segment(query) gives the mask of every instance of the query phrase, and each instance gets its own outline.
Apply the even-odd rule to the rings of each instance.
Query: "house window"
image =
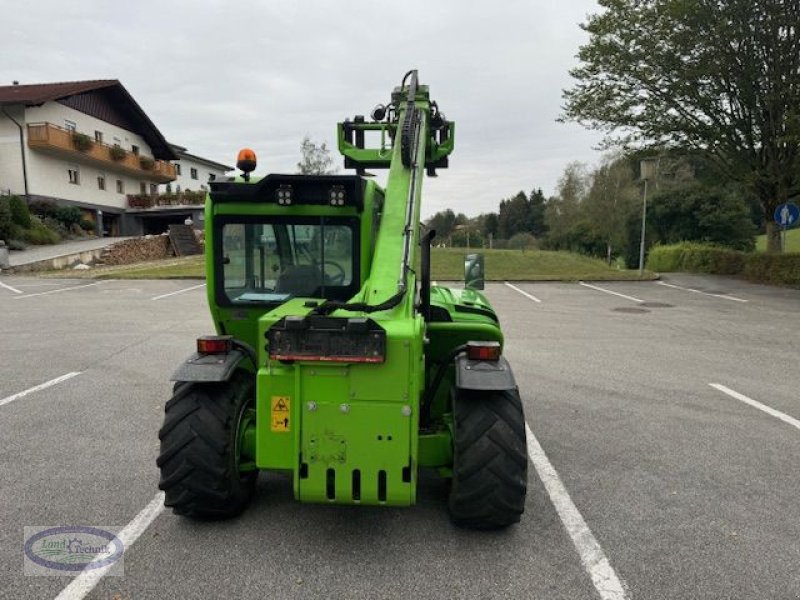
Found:
[[[150,187],[150,195],[154,196],[158,194],[158,185],[156,184],[152,184],[151,182]]]
[[[124,182],[121,180],[117,179],[116,182],[116,187],[117,193],[122,194],[124,193]]]
[[[190,170],[190,174],[191,178],[197,180],[198,178],[198,172],[196,168],[191,168]]]
[[[131,149],[133,154],[137,156],[138,156],[140,152],[140,148],[136,145],[132,145]]]
[[[79,171],[77,165],[72,167],[68,168],[68,172],[69,182],[71,184],[79,185]]]
[[[216,175],[212,173],[209,173],[208,177],[208,181],[213,181],[216,179]]]
[[[169,194],[172,192],[172,187],[171,183],[167,183],[166,186],[166,193]]]
[[[181,174],[181,165],[177,163],[175,163],[176,173],[176,175],[180,176]]]
[[[106,188],[105,176],[101,174],[97,177],[98,190],[105,190]]]
[[[121,142],[120,138],[116,137],[114,137],[113,140],[113,145],[116,147],[121,147]]]
[[[178,185],[176,187],[176,193],[180,194],[179,193],[181,192],[181,187],[182,186]]]
[[[77,126],[75,122],[70,120],[65,120],[65,129],[66,129],[71,132],[75,132],[77,128]]]
[[[142,195],[146,195],[147,193],[147,184],[144,182],[140,182],[140,194]]]
[[[95,140],[98,143],[103,143],[103,132],[97,130],[94,132]]]

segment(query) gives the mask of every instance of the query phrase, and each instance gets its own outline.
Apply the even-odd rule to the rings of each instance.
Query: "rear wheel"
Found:
[[[455,390],[454,395],[455,446],[452,482],[448,504],[452,520],[456,525],[477,529],[493,529],[502,528],[519,521],[524,509],[527,487],[527,452],[525,422],[521,399],[517,390],[489,391]]]
[[[176,514],[205,519],[222,519],[236,516],[246,507],[252,496],[258,471],[240,472],[240,444],[241,426],[254,402],[254,385],[252,375],[239,370],[228,382],[210,383],[179,382],[175,385],[173,396],[166,404],[164,423],[159,433],[161,449],[157,464],[161,471],[159,488],[165,492],[165,505],[172,508]]]

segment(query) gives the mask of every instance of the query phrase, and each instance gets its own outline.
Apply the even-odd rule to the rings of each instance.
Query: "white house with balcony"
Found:
[[[142,109],[117,79],[24,85],[0,86],[0,192],[16,194],[30,201],[51,201],[57,204],[70,204],[83,208],[86,218],[99,220],[106,235],[120,235],[142,233],[149,217],[130,210],[128,196],[132,194],[157,194],[159,186],[176,180],[176,168],[172,161],[178,160],[178,155]]]
[[[173,150],[178,156],[178,160],[173,163],[176,168],[176,179],[162,187],[164,192],[208,191],[208,182],[218,179],[224,179],[230,171],[234,170],[234,167],[203,158],[189,153],[186,148],[175,144],[170,144]]]

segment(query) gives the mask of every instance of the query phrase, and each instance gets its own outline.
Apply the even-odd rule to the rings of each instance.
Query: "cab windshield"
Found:
[[[354,295],[358,288],[356,224],[355,220],[330,218],[280,219],[224,218],[220,230],[218,249],[225,304],[258,304],[281,303],[293,297],[308,297],[345,300]]]

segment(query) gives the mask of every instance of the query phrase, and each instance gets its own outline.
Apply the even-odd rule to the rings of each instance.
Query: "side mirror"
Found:
[[[484,290],[485,280],[484,255],[480,254],[470,254],[465,256],[465,288],[469,289],[480,290]]]

